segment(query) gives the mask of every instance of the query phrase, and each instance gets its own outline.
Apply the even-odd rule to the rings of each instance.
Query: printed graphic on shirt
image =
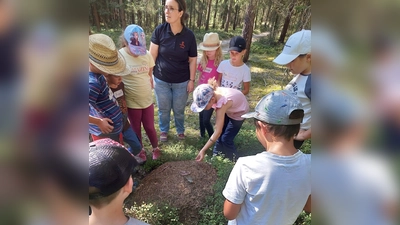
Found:
[[[149,72],[149,67],[147,62],[142,62],[142,64],[140,65],[129,65],[130,72],[135,74]]]
[[[287,86],[287,88],[286,89],[291,91],[292,92],[296,95],[297,95],[298,89],[298,87],[297,82],[290,82]]]
[[[221,81],[221,86],[224,87],[232,88],[236,89],[241,90],[242,84],[243,83],[242,81],[238,82],[238,79],[236,75],[234,74],[229,74],[225,72],[224,71]]]

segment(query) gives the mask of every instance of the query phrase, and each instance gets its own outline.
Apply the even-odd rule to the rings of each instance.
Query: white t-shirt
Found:
[[[144,222],[131,217],[130,217],[126,224],[124,225],[149,225],[149,224]]]
[[[224,197],[235,204],[242,204],[240,211],[236,219],[228,222],[229,225],[292,225],[302,211],[311,192],[311,154],[305,154],[300,151],[291,156],[279,156],[266,151],[256,155],[239,158],[232,171],[223,192]]]
[[[245,63],[241,66],[237,67],[232,65],[229,60],[225,60],[220,63],[216,71],[222,74],[221,85],[221,87],[235,88],[236,89],[241,90],[243,82],[250,82],[251,80],[251,74],[250,69]]]
[[[332,225],[352,224],[373,225],[377,224],[382,225],[391,225],[398,224],[387,213],[387,206],[397,201],[399,194],[396,183],[396,180],[388,161],[383,159],[377,155],[370,155],[364,150],[358,150],[350,149],[348,154],[336,155],[317,154],[313,161],[313,170],[312,174],[313,178],[313,198],[318,206],[319,213],[326,219],[325,224]]]
[[[298,97],[302,104],[304,111],[304,116],[303,120],[301,124],[301,129],[307,130],[311,128],[311,101],[307,96],[305,93],[306,83],[308,76],[307,76],[299,74],[293,78],[285,88],[285,90],[288,90],[294,93]]]

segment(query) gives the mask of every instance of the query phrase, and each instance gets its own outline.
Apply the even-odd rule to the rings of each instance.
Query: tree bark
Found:
[[[208,31],[209,29],[209,22],[210,18],[211,6],[212,0],[208,0],[208,4],[207,17],[205,26],[205,30]]]
[[[272,24],[270,22],[270,13],[273,6],[273,2],[271,0],[268,10],[267,15],[265,21],[264,27],[266,28],[268,23],[268,25]]]
[[[119,0],[119,14],[122,27],[122,29],[125,29],[126,27],[125,10],[125,7],[124,0]]]
[[[232,1],[234,0],[229,0],[229,5],[228,12],[225,25],[224,31],[227,32],[228,32],[230,21],[231,17],[232,5]]]
[[[258,1],[259,0],[250,0],[248,5],[246,11],[244,18],[244,25],[242,35],[243,37],[246,41],[246,48],[247,50],[244,56],[243,61],[246,62],[248,61],[250,52],[250,49],[252,41],[253,32],[255,15],[255,10],[253,10],[257,7]]]
[[[166,21],[165,16],[165,12],[164,8],[166,1],[167,0],[161,0],[162,2],[162,23],[165,23]]]
[[[225,24],[224,20],[225,22],[226,21],[228,16],[228,12],[227,1],[229,0],[224,0],[224,4],[222,4],[221,8],[222,6],[223,10],[221,14],[220,12],[220,17],[221,19],[219,20],[223,21],[221,24],[221,25],[220,29],[224,29]]]
[[[102,31],[101,30],[100,22],[100,18],[98,12],[97,7],[95,2],[94,1],[91,5],[92,7],[92,11],[94,19],[96,26],[97,33],[98,32]]]
[[[214,9],[213,24],[212,28],[215,29],[216,23],[216,17],[218,9],[218,4],[219,0],[216,0],[215,8]]]
[[[296,0],[293,0],[291,4],[289,6],[288,13],[285,19],[285,21],[279,38],[278,43],[284,43],[284,40],[286,36],[289,26],[290,22],[294,7]]]
[[[193,28],[192,18],[193,19],[194,19],[193,16],[194,18],[193,14],[194,16],[193,11],[193,9],[195,2],[191,1],[190,11],[189,26],[192,30]]]
[[[236,30],[236,27],[238,23],[238,19],[239,15],[238,16],[239,5],[237,5],[236,4],[235,9],[234,17],[233,22],[234,20],[233,25],[233,30]]]

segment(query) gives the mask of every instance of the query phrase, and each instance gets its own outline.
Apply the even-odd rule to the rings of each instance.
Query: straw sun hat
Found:
[[[109,74],[121,76],[125,75],[130,74],[130,70],[126,67],[126,63],[124,57],[120,54],[115,45],[113,41],[109,36],[102,34],[93,34],[89,36],[89,61],[97,68],[103,72]]]
[[[222,41],[219,40],[219,35],[216,33],[207,33],[204,35],[203,42],[199,44],[199,49],[205,51],[213,51],[219,48],[222,42]]]

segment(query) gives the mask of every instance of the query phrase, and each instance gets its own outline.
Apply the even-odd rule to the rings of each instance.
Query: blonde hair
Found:
[[[123,33],[119,36],[119,40],[120,48],[123,48],[128,46],[128,42],[125,40],[124,33]]]
[[[221,47],[218,47],[216,50],[214,62],[214,66],[217,67],[218,67],[220,63],[223,59],[223,56]],[[206,55],[203,50],[203,55],[202,55],[200,63],[201,67],[203,70],[206,69],[207,63],[208,65],[208,60],[207,55]]]

